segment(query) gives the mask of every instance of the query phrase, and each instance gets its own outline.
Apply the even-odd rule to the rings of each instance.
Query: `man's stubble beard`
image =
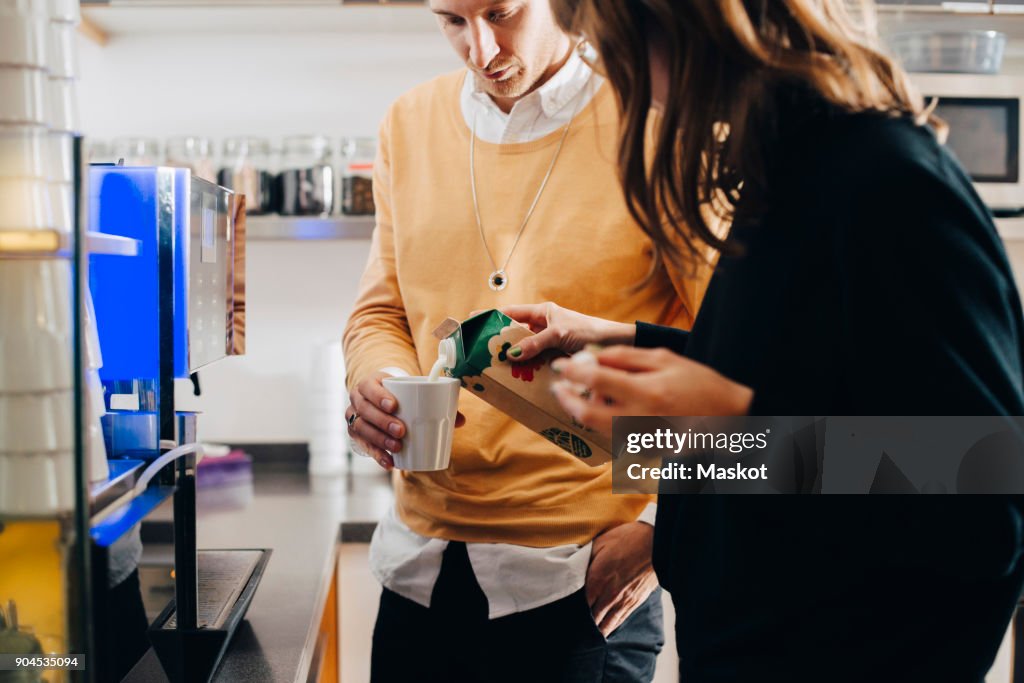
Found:
[[[527,82],[527,76],[520,67],[519,72],[509,79],[502,81],[491,81],[480,75],[475,75],[479,89],[492,96],[503,98],[509,98],[518,97],[526,93],[530,88],[532,84]]]
[[[478,88],[492,97],[505,98],[519,98],[533,90],[544,74],[544,70],[534,73],[530,73],[525,63],[522,59],[514,57],[512,63],[507,65],[516,69],[517,73],[510,79],[503,81],[492,81],[474,72],[477,80]],[[540,53],[550,52],[554,56],[561,34],[551,33],[536,38],[542,45]],[[493,71],[493,68],[487,69]]]

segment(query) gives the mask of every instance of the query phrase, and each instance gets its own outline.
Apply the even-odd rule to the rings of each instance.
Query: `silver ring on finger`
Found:
[[[353,428],[354,424],[359,417],[359,415],[354,409],[352,413],[347,419],[347,424],[350,429]]]

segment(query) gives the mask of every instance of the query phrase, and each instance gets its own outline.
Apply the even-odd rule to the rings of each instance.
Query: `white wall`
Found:
[[[199,372],[203,396],[193,400],[189,382],[178,388],[179,405],[184,409],[202,410],[199,426],[202,438],[209,440],[264,443],[308,441],[311,428],[307,398],[314,346],[339,339],[355,298],[356,288],[368,254],[369,241],[357,240],[313,242],[250,242],[247,267],[246,356],[225,359]]]
[[[423,31],[394,33],[161,33],[119,34],[104,48],[80,39],[81,80],[78,91],[85,133],[102,139],[119,135],[146,134],[161,137],[178,134],[207,135],[218,139],[239,134],[263,135],[278,139],[287,134],[318,133],[332,136],[376,134],[378,124],[390,101],[414,85],[460,65],[444,38],[428,23]]]
[[[146,135],[161,138],[177,134],[205,135],[217,139],[240,134],[267,136],[278,140],[287,134],[322,133],[336,138],[346,135],[376,135],[378,123],[390,102],[411,86],[459,66],[459,62],[428,16],[423,31],[405,29],[391,34],[339,31],[328,33],[248,33],[237,35],[199,31],[164,34],[150,31],[115,36],[105,48],[80,39],[80,71],[79,96],[84,133],[105,140],[120,135]],[[250,242],[247,267],[247,356],[223,360],[200,373],[204,396],[197,400],[179,390],[181,408],[201,409],[200,432],[205,439],[235,442],[300,442],[308,440],[309,422],[304,409],[313,347],[318,343],[338,339],[351,309],[370,243],[366,240],[314,242]]]

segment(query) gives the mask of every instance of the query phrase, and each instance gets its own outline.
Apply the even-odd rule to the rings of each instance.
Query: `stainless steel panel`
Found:
[[[230,191],[202,179],[189,177],[189,220],[187,254],[188,270],[188,366],[191,371],[228,356],[231,347],[231,334],[233,313],[234,283],[232,275],[234,270],[232,195]]]

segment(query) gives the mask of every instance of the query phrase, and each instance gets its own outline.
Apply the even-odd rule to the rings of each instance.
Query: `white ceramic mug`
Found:
[[[50,511],[57,507],[57,478],[54,463],[47,458],[37,456],[33,454],[7,453],[0,452],[0,509],[0,513],[13,515],[24,514],[38,514]]]
[[[40,515],[68,511],[74,508],[74,458],[70,451],[48,453],[0,453],[0,514],[21,515]]]
[[[43,70],[47,65],[47,46],[49,25],[45,17],[35,14],[12,13],[0,11],[0,65],[29,67]]]
[[[71,333],[71,264],[65,260],[0,260],[0,394],[62,390],[73,387]]]
[[[49,18],[50,10],[50,0],[0,0],[0,13],[19,14],[26,14],[36,16],[43,18]]]
[[[47,44],[48,54],[48,65],[51,77],[66,79],[73,79],[78,76],[77,57],[77,46],[75,40],[75,26],[69,23],[49,22],[50,31]]]
[[[447,469],[449,465],[455,420],[457,415],[460,381],[454,378],[444,377],[432,381],[427,377],[393,377],[383,379],[384,387],[395,396],[398,404],[394,415],[407,426],[401,449],[392,454],[396,468],[411,471],[433,471]]]
[[[43,125],[48,124],[47,111],[48,80],[45,71],[27,67],[0,66],[0,124]]]
[[[27,178],[44,179],[50,176],[50,134],[42,127],[31,127],[11,126],[9,127],[0,127],[0,178]]]
[[[72,393],[69,389],[46,393],[0,394],[0,451],[11,453],[31,453],[69,451],[73,448],[73,421],[74,417]]]
[[[53,227],[53,219],[49,201],[50,197],[47,180],[40,178],[0,178],[0,230],[39,230]]]
[[[49,107],[47,121],[52,130],[57,132],[72,133],[78,132],[80,127],[78,104],[76,93],[76,82],[72,79],[50,77],[48,81],[48,103]]]
[[[74,179],[73,137],[70,133],[62,132],[48,133],[44,145],[44,150],[46,157],[47,171],[47,178],[52,182],[73,183]]]
[[[330,422],[338,415],[342,415],[347,405],[347,396],[337,391],[311,391],[306,394],[308,404],[314,421],[326,418]]]
[[[315,476],[329,476],[342,474],[347,471],[346,453],[348,449],[347,442],[337,446],[318,448],[311,445],[310,452],[309,473]]]
[[[51,0],[47,3],[43,0],[44,4],[49,4],[48,10],[51,21],[57,21],[66,23],[77,24],[81,21],[80,7],[79,0]]]
[[[48,182],[48,189],[49,203],[51,211],[51,227],[57,230],[69,233],[73,229],[74,205],[73,183],[57,182]]]

